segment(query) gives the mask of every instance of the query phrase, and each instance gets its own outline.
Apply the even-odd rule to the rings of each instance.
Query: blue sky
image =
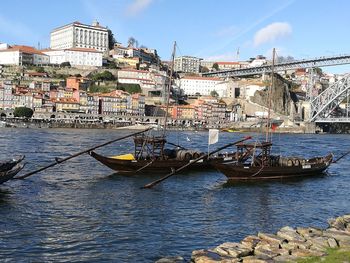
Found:
[[[350,11],[350,1],[344,0],[335,0],[331,1],[321,0],[208,0],[62,0],[58,1],[36,0],[26,1],[25,0],[0,1],[0,42],[38,46],[38,42],[44,47],[48,47],[50,31],[54,28],[76,21],[89,24],[95,19],[112,30],[118,42],[125,44],[130,36],[136,38],[140,44],[157,50],[162,59],[166,60],[170,58],[173,40],[176,40],[179,47],[177,55],[191,55],[213,60],[232,61],[237,59],[237,50],[239,47],[239,60],[246,60],[259,54],[271,56],[271,50],[275,46],[278,55],[306,58],[339,54],[350,53],[349,39]]]

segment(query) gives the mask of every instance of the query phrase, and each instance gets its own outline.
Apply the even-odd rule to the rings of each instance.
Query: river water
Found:
[[[0,186],[0,259],[9,261],[44,262],[50,261],[65,262],[153,262],[163,256],[183,255],[188,260],[192,250],[212,247],[227,241],[240,241],[244,236],[262,231],[271,233],[286,225],[326,227],[326,219],[350,212],[350,156],[329,167],[327,174],[296,181],[280,181],[250,184],[228,184],[224,175],[214,171],[206,171],[175,175],[153,189],[141,190],[140,187],[159,177],[150,175],[141,175],[134,177],[117,175],[86,154],[22,180],[10,181]],[[57,157],[61,158],[124,135],[128,131],[106,130],[41,129],[16,129],[2,128],[0,132],[0,159],[24,153],[28,163],[23,172],[28,172],[50,163]],[[336,157],[350,149],[349,135],[315,135],[273,134],[275,153],[294,155],[301,154],[306,157],[334,152]],[[207,132],[183,132],[169,134],[170,141],[206,151]],[[131,141],[125,140],[98,150],[102,155],[125,153],[133,149]],[[248,134],[232,133],[221,133],[219,143],[210,146],[213,149],[239,139]]]

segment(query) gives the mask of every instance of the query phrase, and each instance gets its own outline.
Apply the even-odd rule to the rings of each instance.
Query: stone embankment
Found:
[[[248,263],[290,262],[296,262],[302,258],[311,257],[322,257],[327,256],[327,250],[331,248],[335,249],[338,248],[350,250],[350,215],[346,215],[338,218],[328,220],[329,227],[326,229],[320,229],[312,227],[299,227],[295,229],[288,226],[282,228],[275,234],[260,233],[245,237],[240,243],[228,242],[222,244],[214,248],[196,250],[192,252],[191,261],[186,261],[182,257],[164,258],[155,262],[159,263],[178,263],[182,262],[205,263],[233,263],[237,262]]]

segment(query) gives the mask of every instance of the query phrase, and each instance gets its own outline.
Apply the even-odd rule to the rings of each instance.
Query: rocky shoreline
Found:
[[[328,249],[344,249],[350,252],[350,214],[328,220],[329,227],[325,229],[321,229],[312,227],[298,227],[295,229],[288,226],[282,228],[275,234],[259,233],[256,235],[251,235],[244,238],[240,243],[232,242],[226,242],[214,248],[196,250],[192,252],[191,260],[187,261],[182,257],[171,257],[159,259],[156,263],[182,263],[186,262],[199,263],[234,263],[238,262],[249,263],[295,262],[304,258],[311,257],[326,257]]]

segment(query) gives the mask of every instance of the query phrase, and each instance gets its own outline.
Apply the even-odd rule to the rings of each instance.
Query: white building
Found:
[[[0,49],[0,64],[7,65],[46,65],[50,63],[49,56],[48,56],[42,52],[30,46],[15,45],[13,46],[9,46],[8,45],[6,49]]]
[[[174,63],[174,69],[176,72],[195,73],[199,73],[200,63],[201,59],[196,57],[188,56],[182,56],[180,57],[176,57]]]
[[[185,76],[179,80],[177,84],[182,91],[183,94],[188,95],[194,95],[209,96],[212,91],[216,91],[219,95],[223,96],[225,94],[226,90],[226,86],[224,85],[219,85],[222,81],[221,79],[217,78],[196,77],[192,76]]]
[[[68,49],[64,49],[58,50],[53,49],[43,50],[42,52],[50,57],[50,64],[60,64],[64,62],[70,62],[71,66],[80,67],[101,67],[103,59],[103,53],[94,49],[80,48],[72,48]]]
[[[108,32],[107,28],[100,26],[96,20],[92,25],[86,25],[79,22],[74,22],[64,26],[55,29],[51,32],[50,39],[50,48],[54,49],[85,48],[94,49],[104,52],[108,51]]]

